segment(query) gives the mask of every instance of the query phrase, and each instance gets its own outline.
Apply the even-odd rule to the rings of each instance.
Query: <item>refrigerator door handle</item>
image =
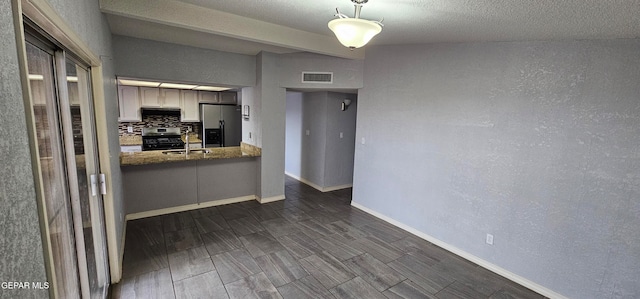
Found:
[[[220,137],[221,135],[220,142],[220,147],[224,147],[225,145],[225,124],[224,120],[220,120]]]

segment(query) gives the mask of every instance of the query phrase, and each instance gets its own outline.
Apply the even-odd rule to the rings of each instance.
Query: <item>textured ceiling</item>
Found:
[[[384,17],[385,30],[370,43],[377,45],[450,42],[503,41],[581,39],[634,38],[640,37],[640,0],[428,0],[424,1],[410,0],[371,0],[363,6],[361,18],[379,20]],[[103,12],[120,16],[120,18],[108,18],[114,34],[133,35],[144,38],[157,39],[158,32],[173,26],[236,39],[252,41],[251,51],[259,50],[262,45],[276,46],[282,53],[288,50],[316,52],[331,55],[359,58],[363,55],[342,54],[339,50],[324,48],[328,40],[315,44],[311,41],[333,36],[326,23],[334,18],[335,8],[339,8],[342,13],[353,16],[353,6],[350,0],[326,0],[320,1],[280,0],[102,0]],[[155,13],[164,6],[172,8],[175,14],[180,14],[179,8],[200,10],[202,14],[189,14],[192,19],[204,19],[199,22],[186,24],[179,20],[169,20],[159,14],[157,18],[151,13],[127,13],[131,2],[154,7]],[[215,20],[205,20],[212,13],[221,13],[225,16],[237,16],[245,18],[229,18],[228,23],[237,22],[235,26],[229,27],[251,31],[253,25],[258,31],[267,25],[274,25],[263,35],[246,37],[237,30],[218,29]],[[178,34],[176,43],[212,48],[217,46],[202,42],[203,35],[196,35],[192,38]],[[309,41],[301,40],[299,36],[289,42],[282,38],[299,31],[308,32],[312,37]],[[126,18],[145,21],[136,23],[140,28],[136,30],[127,30],[131,25],[119,27],[118,22],[126,22]],[[233,52],[238,45],[224,49]],[[172,42],[170,38],[164,37],[165,41]],[[161,24],[164,28],[152,28]]]

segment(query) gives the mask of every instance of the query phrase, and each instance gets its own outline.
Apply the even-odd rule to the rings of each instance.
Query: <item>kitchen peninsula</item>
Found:
[[[205,151],[192,149],[188,155],[184,153],[184,150],[178,151],[173,150],[169,151],[158,150],[154,151],[128,152],[122,152],[120,155],[120,162],[121,166],[144,165],[188,161],[222,159],[258,157],[261,153],[261,149],[245,143],[242,143],[240,147],[231,147],[209,148]]]
[[[188,154],[163,151],[125,152],[120,154],[120,161],[123,177],[127,219],[135,219],[231,203],[256,199],[257,177],[257,160],[261,155],[261,149],[243,142],[240,147],[207,148],[205,152],[196,150]]]

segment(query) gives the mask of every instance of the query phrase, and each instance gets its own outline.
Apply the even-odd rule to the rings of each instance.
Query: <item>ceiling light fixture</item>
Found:
[[[133,86],[150,87],[158,87],[160,83],[160,82],[145,81],[139,80],[122,79],[118,79],[118,83],[121,85]]]
[[[184,84],[170,83],[166,83],[162,82],[164,83],[160,83],[159,87],[162,88],[181,89],[192,89],[198,86],[196,85]]]
[[[342,44],[352,50],[356,48],[364,47],[372,38],[382,31],[382,21],[372,21],[360,19],[360,12],[363,4],[367,3],[369,0],[350,0],[354,3],[355,9],[355,13],[354,18],[350,18],[339,12],[338,7],[336,10],[338,19],[331,20],[328,24],[328,26],[334,33],[340,42]]]
[[[196,86],[193,90],[213,91],[223,91],[231,89],[231,88],[224,87],[208,86],[204,86],[200,85],[202,86]]]
[[[224,91],[229,90],[234,88],[231,87],[225,87],[204,85],[188,84],[180,84],[169,82],[161,82],[141,80],[125,78],[117,78],[118,84],[119,85],[146,87],[167,88],[189,90],[212,91]],[[43,75],[38,75],[30,74],[29,77],[30,80],[43,80]],[[78,78],[68,76],[66,81],[73,82],[78,82]]]

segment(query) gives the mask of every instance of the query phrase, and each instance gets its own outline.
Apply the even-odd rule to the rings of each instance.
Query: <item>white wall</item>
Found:
[[[364,87],[359,94],[357,139],[366,138],[366,144],[356,144],[354,202],[393,219],[570,298],[640,298],[640,204],[640,100],[640,40],[605,40],[601,41],[528,42],[461,44],[411,45],[368,48],[364,71]],[[494,246],[485,245],[485,233],[495,234]]]

